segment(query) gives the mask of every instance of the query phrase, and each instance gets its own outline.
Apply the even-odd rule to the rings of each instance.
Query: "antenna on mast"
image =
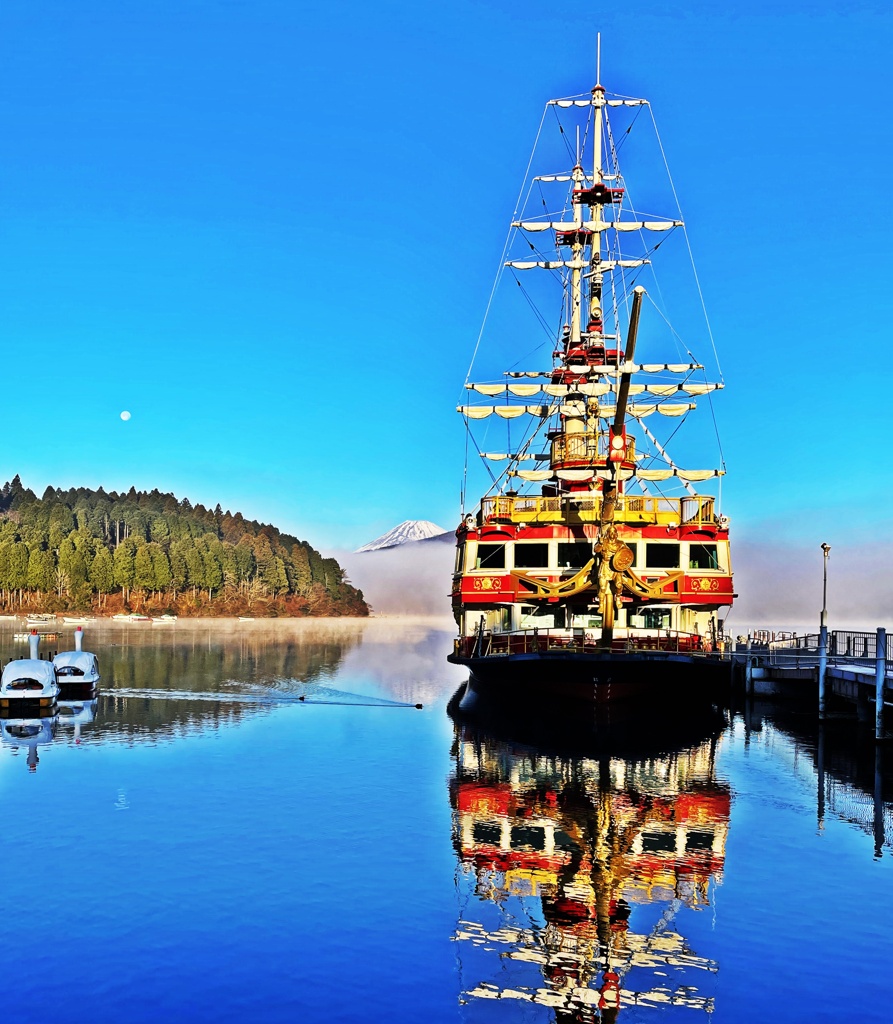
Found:
[[[601,85],[601,80],[600,66],[601,64],[601,35],[599,31],[597,34],[597,58],[596,81],[596,85]]]

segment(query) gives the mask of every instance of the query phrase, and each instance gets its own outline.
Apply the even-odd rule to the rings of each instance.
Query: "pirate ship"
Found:
[[[699,398],[712,412],[712,398],[724,382],[707,378],[706,362],[693,354],[699,345],[715,360],[715,350],[692,262],[699,330],[687,337],[670,324],[657,271],[674,235],[682,239],[682,256],[691,256],[680,211],[661,217],[635,206],[619,160],[646,153],[632,143],[637,126],[654,124],[648,100],[610,94],[599,83],[587,94],[548,102],[538,139],[554,121],[563,150],[546,158],[568,157],[569,169],[534,175],[520,198],[496,283],[514,283],[547,341],[528,340],[519,314],[504,302],[509,318],[496,351],[512,368],[483,381],[466,380],[467,396],[459,408],[467,424],[468,450],[478,452],[491,484],[478,505],[465,512],[458,530],[452,601],[459,632],[450,660],[471,669],[468,697],[481,688],[547,684],[553,693],[610,701],[671,680],[693,682],[728,674],[722,620],[734,597],[727,517],[721,513],[718,496],[695,486],[724,475],[720,448],[717,468],[688,470],[675,461],[669,441],[677,440],[686,458],[716,425],[696,418]],[[543,306],[551,301],[560,308],[557,330],[550,333]],[[485,364],[483,331],[476,350],[477,364]],[[529,369],[530,357],[551,365]],[[489,310],[500,307],[495,286]],[[642,188],[649,202],[660,191]],[[667,172],[671,202],[677,195]]]

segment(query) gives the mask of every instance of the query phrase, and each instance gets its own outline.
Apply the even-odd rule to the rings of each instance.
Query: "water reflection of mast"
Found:
[[[451,790],[458,861],[475,877],[474,895],[499,907],[503,919],[497,928],[470,920],[461,921],[455,938],[474,949],[503,947],[498,983],[480,981],[464,995],[467,999],[520,999],[553,1007],[557,1021],[612,1021],[624,1005],[675,1005],[710,1011],[713,1001],[687,982],[674,988],[650,975],[716,969],[716,963],[692,953],[683,937],[669,927],[681,909],[709,904],[709,882],[721,874],[729,815],[729,790],[714,779],[715,746],[710,742],[672,755],[639,760],[546,757],[532,749],[519,750],[482,734],[459,729],[456,741],[456,770]],[[509,922],[512,907],[526,896],[537,896],[543,921],[520,927]],[[657,922],[635,931],[635,918],[651,920],[647,904],[664,906]],[[528,965],[538,965],[541,977],[531,976]]]

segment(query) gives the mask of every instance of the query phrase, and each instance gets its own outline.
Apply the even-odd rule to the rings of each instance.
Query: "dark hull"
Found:
[[[59,681],[60,691],[59,700],[89,700],[97,695],[98,684],[93,682],[66,683]]]
[[[591,653],[550,651],[475,658],[452,655],[447,660],[468,667],[470,675],[462,710],[471,710],[478,699],[501,700],[509,704],[532,701],[542,707],[555,702],[575,702],[592,705],[609,705],[644,700],[653,705],[691,699],[725,700],[731,683],[731,661],[675,652],[643,651],[632,653]]]

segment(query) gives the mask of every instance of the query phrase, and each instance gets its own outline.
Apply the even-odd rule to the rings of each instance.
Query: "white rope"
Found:
[[[649,103],[648,108],[650,113],[656,137],[679,216],[679,219],[683,221],[683,234],[685,238],[688,254],[700,301],[718,372],[722,381],[723,377],[714,337],[710,323],[687,231],[685,227],[685,223],[678,197],[654,116],[653,110]]]
[[[497,273],[488,300],[483,319],[466,376],[465,383],[469,382],[474,364],[482,339],[496,291],[504,269],[504,265],[509,249],[512,236],[515,229],[510,225],[500,258]],[[526,185],[528,196],[533,186],[533,181],[527,181],[548,109],[548,104],[544,109],[523,177],[512,218],[512,223],[518,220]]]

